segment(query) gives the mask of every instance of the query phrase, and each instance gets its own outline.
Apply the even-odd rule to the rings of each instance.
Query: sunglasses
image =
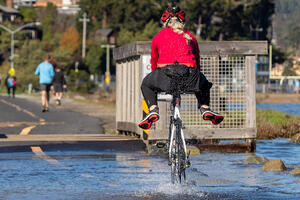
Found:
[[[175,23],[178,22],[182,24],[186,24],[181,20],[180,20],[177,18],[170,18],[167,23],[167,24],[171,23]]]

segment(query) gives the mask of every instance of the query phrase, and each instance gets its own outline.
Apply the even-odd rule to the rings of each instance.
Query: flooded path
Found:
[[[191,156],[191,167],[187,172],[188,183],[182,186],[170,184],[170,170],[167,164],[167,159],[159,156],[150,156],[142,151],[135,152],[93,151],[89,150],[71,151],[62,148],[62,150],[41,152],[0,153],[0,178],[1,182],[0,193],[0,199],[11,200],[20,199],[24,200],[45,199],[85,199],[89,200],[98,199],[178,199],[251,199],[300,199],[300,177],[290,175],[286,172],[262,172],[261,165],[247,165],[243,162],[249,154],[242,153],[238,154],[226,154],[209,152]],[[286,138],[270,141],[258,141],[257,148],[257,155],[269,158],[280,158],[288,165],[300,165],[300,144],[290,144]]]
[[[170,180],[170,170],[166,158],[158,156],[150,156],[143,151],[105,151],[101,148],[97,149],[80,146],[76,148],[68,148],[63,145],[59,145],[54,149],[32,148],[31,152],[20,152],[0,153],[0,200],[38,200],[42,199],[53,200],[108,200],[112,199],[121,200],[133,199],[142,200],[148,199],[153,200],[171,199],[176,200],[249,200],[254,199],[265,200],[269,199],[276,200],[295,200],[300,199],[300,176],[289,175],[289,171],[281,172],[265,172],[261,170],[262,165],[245,165],[246,158],[252,155],[246,153],[232,154],[226,153],[204,152],[198,155],[191,155],[191,166],[187,171],[187,183],[182,185],[171,185]],[[300,144],[289,143],[287,139],[278,139],[274,140],[257,140],[257,155],[272,159],[282,159],[286,165],[295,166],[300,166]],[[258,109],[273,109],[292,114],[300,115],[300,109],[299,104],[257,104]]]

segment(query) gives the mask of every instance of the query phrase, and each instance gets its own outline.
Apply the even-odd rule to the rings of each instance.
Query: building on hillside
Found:
[[[256,77],[257,83],[268,83],[269,79],[269,57],[267,56],[259,56],[257,57],[256,66]]]
[[[7,7],[3,6],[0,5],[0,23],[5,22],[5,21],[20,27],[23,25],[24,25],[23,17],[19,11],[15,9],[14,8],[14,1],[12,0],[7,0],[6,3]],[[35,39],[39,37],[40,33],[37,27],[35,26],[31,26],[33,27],[26,27],[22,29],[27,31],[27,38],[31,39]]]
[[[79,0],[63,0],[62,2],[62,6],[60,7],[58,7],[58,12],[64,14],[68,14],[73,15],[77,14],[80,10],[79,6],[78,3],[79,5]]]
[[[93,38],[96,42],[104,42],[111,45],[116,45],[117,43],[117,33],[111,29],[97,29],[97,30],[91,33],[89,38]]]
[[[300,76],[300,57],[298,56],[294,56],[293,58],[292,56],[292,61],[293,65],[292,70],[295,72],[296,76]]]
[[[274,77],[281,77],[283,73],[284,69],[284,68],[283,64],[279,64],[275,63],[271,70],[270,75]]]
[[[36,7],[43,7],[47,6],[48,3],[50,3],[54,4],[57,8],[59,13],[68,14],[77,14],[80,9],[78,3],[79,5],[80,0],[36,0],[36,3],[33,5]]]
[[[0,23],[4,22],[5,21],[9,21],[11,23],[15,22],[15,20],[19,17],[21,17],[20,12],[15,9],[9,7],[1,6],[0,4]]]
[[[51,3],[57,7],[59,13],[68,14],[76,14],[80,9],[78,3],[79,5],[80,0],[6,0],[12,2],[14,8],[17,8],[21,6],[25,6],[42,7],[46,7],[48,3]]]
[[[12,0],[14,1],[10,0],[13,2],[12,6],[17,9],[18,8],[21,6],[33,6],[36,2],[36,0]]]
[[[43,7],[47,6],[48,3],[51,3],[60,8],[65,7],[73,6],[74,5],[79,5],[77,4],[81,1],[79,0],[36,0],[36,3],[33,5],[39,7]]]

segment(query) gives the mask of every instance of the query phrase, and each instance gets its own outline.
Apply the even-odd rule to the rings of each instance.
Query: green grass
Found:
[[[294,115],[288,114],[273,110],[267,109],[269,110],[258,110],[256,111],[257,117],[257,122],[264,121],[268,122],[275,125],[289,125],[293,120],[300,119],[300,117]]]
[[[294,136],[295,134],[299,133],[300,125],[300,117],[295,115],[287,114],[280,112],[272,110],[257,110],[257,124],[257,138],[260,139],[265,139],[286,138],[290,138]]]

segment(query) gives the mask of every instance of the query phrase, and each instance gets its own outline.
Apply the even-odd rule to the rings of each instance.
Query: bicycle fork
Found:
[[[179,112],[177,105],[174,110],[174,115],[170,117],[170,131],[169,142],[170,140],[169,149],[169,164],[170,166],[173,161],[172,155],[173,146],[177,144],[175,144],[173,143],[176,131],[176,128],[178,128],[177,124],[181,125],[179,127],[182,127],[182,123]],[[181,140],[183,145],[183,147],[185,154],[185,168],[188,168],[190,165],[189,158],[190,152],[187,152],[187,148],[185,140],[184,135],[182,128],[181,128],[180,133]]]

